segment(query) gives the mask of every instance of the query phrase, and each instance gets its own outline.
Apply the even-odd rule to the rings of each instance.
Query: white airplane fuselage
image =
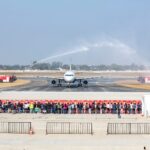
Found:
[[[73,71],[69,70],[70,71],[65,72],[64,77],[65,82],[69,83],[73,83],[75,80],[75,73]]]
[[[54,85],[62,86],[62,82],[63,84],[64,82],[68,84],[70,88],[70,84],[71,85],[75,83],[77,84],[78,82],[78,86],[83,86],[84,84],[84,86],[88,84],[88,81],[86,79],[82,78],[76,78],[74,71],[71,70],[71,66],[70,65],[70,70],[65,72],[63,78],[64,79],[58,79],[60,78],[54,79],[51,81],[51,84]]]

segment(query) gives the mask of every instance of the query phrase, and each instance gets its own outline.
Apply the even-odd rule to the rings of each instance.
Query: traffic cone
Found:
[[[29,132],[30,135],[34,134],[32,127]]]

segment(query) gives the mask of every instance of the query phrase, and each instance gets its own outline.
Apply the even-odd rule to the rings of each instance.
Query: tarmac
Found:
[[[117,82],[121,80],[125,80],[128,78],[105,78],[100,78],[96,77],[98,78],[88,79],[88,83],[89,82],[87,86],[79,87],[78,88],[76,84],[69,87],[65,84],[62,84],[62,87],[55,86],[51,85],[50,80],[49,82],[47,78],[28,78],[26,79],[30,80],[32,81],[28,84],[14,87],[2,88],[1,87],[0,91],[41,91],[62,92],[150,92],[150,90],[138,89],[125,87],[117,85]],[[131,80],[133,80],[132,77]],[[24,79],[23,77],[22,79]],[[129,81],[129,78],[128,79]]]
[[[0,99],[5,100],[69,100],[67,101],[72,100],[143,100],[143,97],[146,95],[150,95],[150,91],[149,93],[147,92],[58,92],[60,93],[56,92],[38,91],[2,91],[4,92],[0,92]]]

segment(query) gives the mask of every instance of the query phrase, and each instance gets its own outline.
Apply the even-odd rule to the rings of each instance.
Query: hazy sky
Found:
[[[61,61],[65,63],[88,64],[109,64],[113,63],[128,64],[133,62],[140,64],[149,64],[150,56],[150,0],[0,0],[0,64],[30,64],[35,60],[42,62]]]

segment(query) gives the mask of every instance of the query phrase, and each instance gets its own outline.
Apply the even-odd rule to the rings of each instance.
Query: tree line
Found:
[[[84,64],[82,65],[78,65],[72,64],[71,66],[73,70],[90,70],[97,71],[102,70],[100,71],[113,70],[117,71],[134,70],[149,70],[150,68],[150,66],[139,65],[132,63],[134,64],[126,65],[122,65],[116,64],[106,65],[102,64],[98,65],[88,65]],[[31,65],[0,65],[0,70],[54,70],[69,69],[70,67],[70,65],[68,64],[64,64],[61,62],[44,63],[39,63],[33,62],[33,64]]]

